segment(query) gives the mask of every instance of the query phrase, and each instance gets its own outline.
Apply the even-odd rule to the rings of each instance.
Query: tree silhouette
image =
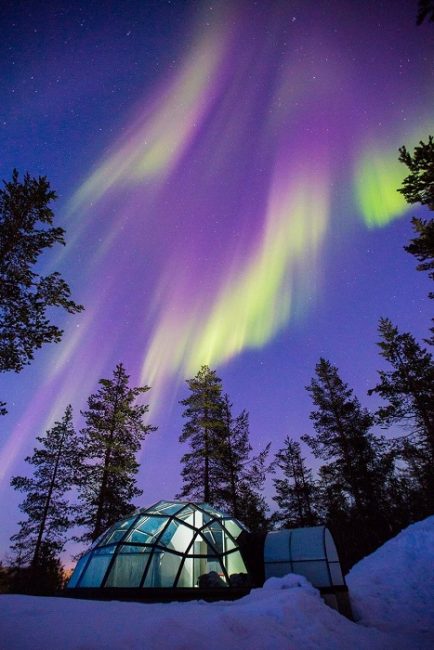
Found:
[[[192,379],[186,380],[191,394],[180,402],[185,408],[182,416],[186,419],[179,441],[190,445],[190,451],[185,453],[181,460],[183,485],[179,496],[202,500],[207,503],[216,505],[218,500],[220,475],[218,469],[218,464],[224,432],[224,427],[222,419],[222,383],[215,371],[204,365]]]
[[[88,398],[88,409],[82,413],[85,419],[85,426],[80,432],[79,449],[78,496],[79,500],[77,524],[86,528],[85,532],[78,541],[93,541],[112,524],[134,510],[133,499],[143,493],[136,485],[136,476],[139,466],[136,456],[146,435],[157,428],[143,422],[149,406],[135,403],[138,397],[149,390],[148,386],[130,388],[128,384],[129,377],[126,373],[123,365],[119,364],[115,368],[112,379],[100,379],[100,389]]]
[[[274,514],[273,519],[287,528],[316,525],[318,521],[318,516],[316,511],[318,491],[312,476],[312,470],[307,467],[306,462],[302,455],[299,441],[291,440],[288,435],[284,441],[284,445],[276,454],[273,466],[273,471],[280,470],[283,476],[273,479],[276,494],[273,498],[280,509]]]
[[[407,444],[407,457],[412,456],[414,461],[418,457],[418,465],[424,476],[423,480],[431,509],[434,510],[434,364],[431,354],[419,345],[410,333],[400,333],[389,319],[381,319],[379,325],[380,340],[379,344],[381,356],[390,364],[391,369],[379,371],[380,381],[368,394],[377,393],[387,402],[378,412],[378,417],[382,423],[389,426],[394,423],[403,425],[406,432],[412,434]],[[418,449],[411,451],[415,444]]]
[[[334,527],[339,537],[346,540],[351,563],[365,555],[386,539],[389,531],[386,512],[388,507],[385,487],[389,465],[384,461],[382,453],[382,441],[377,439],[371,431],[373,417],[354,395],[352,389],[341,380],[337,368],[328,361],[322,358],[316,366],[316,376],[307,388],[311,395],[315,408],[310,415],[317,436],[304,435],[301,439],[310,446],[315,457],[326,461],[320,468],[320,484],[326,521]]]
[[[11,182],[4,182],[4,189],[0,190],[0,372],[11,371],[19,372],[33,359],[34,351],[46,343],[60,341],[63,332],[59,327],[51,323],[48,314],[52,307],[60,307],[72,314],[80,311],[84,308],[71,300],[69,287],[58,271],[42,277],[35,269],[42,251],[57,244],[65,244],[63,228],[52,226],[54,216],[49,204],[57,197],[45,177],[33,178],[25,174],[23,182],[19,181],[18,172],[14,170]]]
[[[11,484],[14,489],[24,492],[26,496],[19,509],[26,514],[26,519],[20,523],[20,531],[11,537],[16,566],[30,566],[28,577],[32,588],[39,587],[49,575],[56,576],[60,566],[59,557],[65,545],[67,531],[72,524],[71,517],[71,508],[65,495],[74,486],[75,468],[77,456],[77,440],[72,421],[72,407],[68,406],[61,421],[56,423],[45,435],[37,438],[40,445],[25,461],[36,468],[32,477],[15,476],[11,480]]]

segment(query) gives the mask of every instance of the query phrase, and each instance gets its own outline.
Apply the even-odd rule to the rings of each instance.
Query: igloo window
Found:
[[[265,577],[280,577],[292,572],[303,575],[315,586],[321,588],[341,587],[345,585],[334,541],[328,529],[323,526],[311,527],[274,531],[267,534],[264,547]]]
[[[194,588],[203,589],[226,588],[247,584],[249,580],[247,570],[239,549],[238,538],[245,529],[241,523],[206,504],[199,504],[161,501],[149,508],[138,510],[133,516],[119,522],[102,535],[79,561],[68,584],[68,589],[83,588]]]

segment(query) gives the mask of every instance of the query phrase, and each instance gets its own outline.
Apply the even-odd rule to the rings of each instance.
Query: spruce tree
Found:
[[[404,146],[400,148],[400,155],[399,160],[405,164],[411,173],[404,179],[402,188],[399,189],[409,204],[419,203],[427,206],[432,212],[434,208],[434,139],[430,135],[427,142],[420,141],[419,145],[415,147],[413,154],[410,154]],[[412,222],[413,229],[416,235],[404,249],[414,256],[419,262],[416,270],[427,271],[430,279],[434,281],[434,219],[427,220],[413,217]],[[434,327],[431,327],[432,336],[427,342],[432,345],[434,344]],[[434,298],[434,291],[429,293],[430,298]]]
[[[332,526],[337,521],[346,527],[344,538],[351,532],[355,533],[352,544],[350,562],[363,556],[386,538],[390,531],[385,511],[387,507],[387,496],[383,490],[385,466],[382,455],[381,442],[377,440],[371,432],[373,417],[366,409],[362,407],[350,388],[340,379],[337,368],[324,359],[320,359],[316,367],[316,376],[307,388],[311,395],[316,409],[310,413],[317,436],[302,436],[302,440],[308,444],[316,457],[326,461],[320,469],[321,488],[325,499],[326,517]]]
[[[417,270],[424,271],[428,271],[430,279],[434,281],[434,219],[428,220],[419,219],[414,217],[412,220],[413,229],[417,235],[408,245],[404,247],[406,251],[416,257],[420,263],[417,267]],[[429,297],[434,299],[434,292],[430,292]]]
[[[263,466],[257,465],[255,469],[256,479],[253,473],[255,484],[250,484],[248,480],[243,481],[239,486],[238,495],[238,501],[240,513],[240,521],[248,527],[251,532],[256,532],[267,531],[269,528],[269,519],[267,515],[269,508],[262,494],[266,476],[265,463]]]
[[[267,523],[266,513],[268,508],[262,495],[267,469],[266,463],[270,447],[270,443],[257,455],[252,454],[253,450],[250,442],[249,415],[245,409],[235,419],[232,414],[232,405],[227,394],[223,396],[222,404],[223,435],[218,449],[217,466],[220,477],[218,495],[219,506],[236,518],[240,518],[247,526],[253,530],[266,527]]]
[[[239,494],[240,474],[243,464],[247,460],[250,453],[248,413],[244,410],[235,420],[232,415],[232,405],[227,394],[222,397],[221,414],[223,427],[218,456],[221,485],[219,491],[219,505],[236,518],[240,517],[239,504]]]
[[[0,190],[0,372],[11,371],[19,372],[33,359],[34,351],[46,343],[60,341],[63,332],[59,327],[51,323],[49,317],[52,307],[60,307],[72,314],[80,311],[84,308],[71,300],[69,287],[58,271],[41,277],[36,266],[42,252],[56,244],[65,244],[63,228],[52,226],[54,216],[50,204],[57,197],[45,177],[33,178],[25,174],[23,181],[19,181],[18,171],[14,170],[11,182],[4,182],[4,189]]]
[[[316,510],[317,493],[318,491],[312,475],[312,470],[308,468],[301,452],[300,443],[287,436],[284,441],[284,445],[276,454],[272,472],[281,471],[281,477],[276,477],[273,481],[276,493],[273,499],[280,509],[273,515],[273,520],[286,528],[290,528],[315,525],[319,522]]]
[[[183,483],[182,490],[178,496],[182,498],[186,497],[214,505],[218,503],[221,476],[218,468],[224,431],[224,427],[222,419],[222,383],[215,371],[204,365],[192,379],[186,380],[191,394],[180,402],[184,407],[183,416],[186,420],[179,439],[180,443],[189,443],[190,451],[185,453],[181,458],[182,468],[181,472]]]
[[[400,155],[399,160],[409,168],[410,173],[404,180],[399,192],[403,194],[406,200],[410,204],[420,203],[427,206],[432,212],[434,209],[434,138],[430,135],[427,142],[420,141],[418,146],[415,147],[413,154],[409,153],[404,145],[399,150]]]
[[[68,406],[61,421],[56,423],[44,436],[36,437],[41,446],[34,449],[32,456],[25,458],[26,462],[35,468],[33,477],[14,476],[11,480],[11,484],[14,489],[24,492],[26,496],[19,509],[26,514],[26,519],[20,522],[20,530],[11,537],[15,563],[19,567],[26,566],[31,568],[30,577],[33,587],[51,573],[59,573],[59,556],[65,545],[67,531],[71,524],[71,510],[66,495],[74,484],[75,466],[77,455],[77,438],[73,427],[71,406]]]
[[[93,541],[115,521],[127,515],[134,510],[133,499],[143,493],[136,485],[136,476],[139,466],[136,457],[145,436],[157,428],[143,422],[149,406],[135,403],[137,398],[149,390],[148,386],[131,388],[128,384],[129,377],[126,373],[123,365],[119,364],[115,368],[112,379],[100,379],[100,389],[88,398],[88,408],[82,414],[85,419],[85,426],[80,432],[80,455],[81,467],[78,477],[78,499],[79,499],[77,524],[84,527],[85,531],[78,541]]]
[[[401,424],[409,437],[406,446],[407,460],[412,459],[413,467],[418,467],[421,482],[432,511],[434,510],[434,365],[432,356],[426,349],[421,347],[410,333],[400,333],[389,319],[381,319],[379,325],[380,340],[379,344],[381,356],[389,363],[392,369],[379,371],[380,382],[368,393],[380,395],[387,403],[378,410],[378,418],[383,425]]]

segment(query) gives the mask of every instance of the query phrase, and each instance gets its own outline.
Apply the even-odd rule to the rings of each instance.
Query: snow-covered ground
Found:
[[[353,623],[325,605],[316,590],[302,577],[293,575],[267,581],[264,587],[235,602],[151,604],[116,602],[102,602],[10,595],[0,596],[0,650],[134,650],[138,649],[215,650],[283,650],[302,649],[353,650],[365,649],[401,650],[432,649],[434,645],[434,516],[410,527],[353,568],[348,578],[354,609],[361,622]]]
[[[427,647],[434,648],[434,515],[407,528],[372,554],[355,565],[346,578],[350,590],[352,605],[356,619],[364,625],[377,628],[414,641],[406,647]]]

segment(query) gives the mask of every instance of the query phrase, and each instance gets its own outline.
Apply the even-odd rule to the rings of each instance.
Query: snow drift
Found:
[[[434,636],[433,595],[434,589],[434,516],[410,527],[373,554],[354,567],[349,577],[350,591],[360,623],[353,623],[325,605],[318,592],[303,577],[292,575],[268,580],[262,589],[256,589],[239,601],[210,603],[200,602],[156,604],[87,601],[83,600],[7,595],[0,597],[0,650],[144,650],[219,650],[223,647],[227,650],[294,650],[302,647],[307,650],[353,650],[427,649],[433,646]]]
[[[434,649],[434,515],[408,527],[373,553],[354,566],[347,578],[355,618],[365,625],[411,637],[416,641],[430,643]]]

